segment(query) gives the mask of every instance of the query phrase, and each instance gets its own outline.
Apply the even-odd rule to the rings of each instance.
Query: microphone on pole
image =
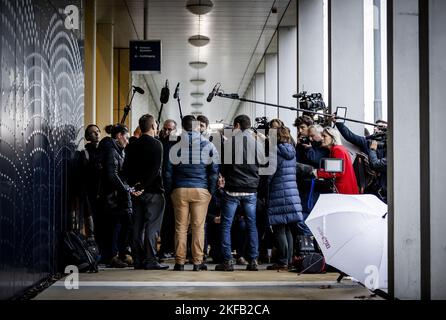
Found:
[[[136,86],[132,86],[135,92],[139,93],[140,94],[144,94],[145,91],[141,88]]]
[[[179,94],[179,90],[180,82],[178,82],[173,96],[174,99],[177,99]]]
[[[166,104],[168,102],[170,93],[169,87],[168,80],[166,80],[165,85],[162,89],[161,92],[160,97],[160,101],[162,104]]]
[[[220,88],[221,83],[217,83],[214,87],[211,93],[210,92],[207,98],[207,102],[211,102],[213,98],[218,92]]]

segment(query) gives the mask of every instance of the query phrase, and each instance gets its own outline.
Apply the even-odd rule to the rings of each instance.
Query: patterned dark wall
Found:
[[[70,210],[69,193],[70,160],[74,151],[82,141],[84,87],[82,19],[82,0],[66,1],[31,0],[1,0],[0,18],[1,103],[0,118],[0,299],[9,298],[58,270],[58,238],[66,227]],[[75,5],[80,10],[79,30],[68,30],[64,24],[66,17],[62,10],[68,5]]]

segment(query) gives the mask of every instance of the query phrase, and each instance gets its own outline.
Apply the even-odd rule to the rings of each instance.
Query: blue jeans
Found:
[[[248,196],[240,196],[234,197],[224,193],[221,205],[221,224],[222,256],[224,261],[228,261],[232,260],[231,247],[231,228],[237,208],[240,204],[245,214],[245,216],[247,235],[247,250],[248,260],[251,261],[258,258],[258,235],[256,223],[256,212],[257,194],[255,193]]]
[[[310,214],[306,212],[302,212],[303,220],[300,220],[297,224],[298,234],[301,235],[305,235],[312,236],[312,234],[310,230],[306,224],[305,225],[305,221],[308,217],[309,215]]]

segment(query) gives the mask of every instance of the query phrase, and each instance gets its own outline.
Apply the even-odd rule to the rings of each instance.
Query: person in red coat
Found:
[[[339,173],[331,173],[325,172],[321,169],[317,170],[317,178],[335,178],[335,186],[339,194],[359,194],[358,189],[357,182],[350,155],[347,150],[342,144],[339,132],[335,129],[327,126],[322,133],[322,147],[328,148],[330,151],[330,158],[334,158],[343,159],[343,171]]]

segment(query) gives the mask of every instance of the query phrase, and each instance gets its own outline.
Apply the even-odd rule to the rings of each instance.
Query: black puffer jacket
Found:
[[[101,155],[101,171],[100,194],[101,202],[104,210],[114,214],[132,214],[132,206],[129,186],[122,177],[122,172],[125,154],[123,149],[119,147],[115,141],[111,137],[106,137],[100,141],[99,148]]]

